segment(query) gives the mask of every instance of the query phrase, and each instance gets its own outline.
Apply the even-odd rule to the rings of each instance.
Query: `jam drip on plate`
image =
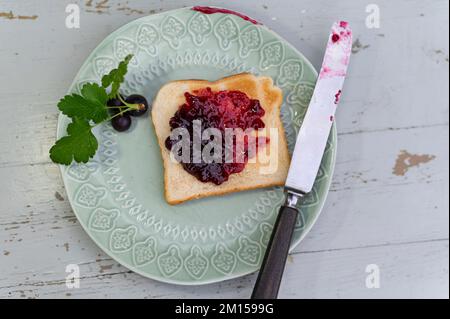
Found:
[[[205,14],[210,14],[219,13],[230,14],[235,15],[239,17],[256,25],[260,24],[258,21],[238,12],[232,10],[214,7],[202,6],[193,6],[192,10],[201,12]]]
[[[221,91],[213,92],[209,87],[207,88],[195,91],[191,94],[187,92],[185,93],[186,103],[180,106],[175,115],[171,118],[169,123],[171,131],[177,128],[185,128],[189,132],[190,140],[190,160],[186,163],[181,161],[181,164],[186,171],[202,182],[210,182],[219,185],[228,180],[231,174],[242,172],[246,165],[249,158],[255,156],[258,147],[262,147],[268,143],[269,139],[265,137],[259,137],[253,140],[255,145],[251,145],[247,137],[243,135],[243,156],[243,160],[237,160],[236,151],[236,135],[233,139],[233,161],[226,161],[225,132],[225,128],[240,129],[244,130],[251,129],[257,130],[264,128],[266,124],[261,120],[265,113],[258,100],[249,98],[245,93],[238,91]],[[193,157],[193,133],[195,120],[201,121],[201,132],[211,127],[220,130],[222,137],[222,160],[211,163],[205,163],[202,157],[200,162],[194,164]],[[165,145],[168,150],[172,150],[172,147],[180,140],[172,140],[170,136],[165,140]],[[201,145],[201,151],[211,140],[202,140]]]

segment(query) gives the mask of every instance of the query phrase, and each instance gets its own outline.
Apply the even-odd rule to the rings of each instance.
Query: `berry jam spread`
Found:
[[[247,129],[263,129],[265,125],[261,118],[264,116],[265,112],[258,100],[249,98],[245,93],[238,91],[221,91],[213,92],[209,87],[201,90],[193,91],[195,95],[185,92],[186,103],[180,106],[178,110],[170,120],[169,124],[172,131],[177,128],[186,128],[190,135],[190,159],[188,163],[182,162],[180,163],[186,171],[202,182],[210,182],[219,185],[228,180],[229,176],[234,173],[239,173],[244,169],[248,159],[256,155],[257,148],[265,146],[270,140],[265,137],[259,137],[253,140],[255,145],[250,145],[246,136],[244,136],[243,145],[243,161],[236,161],[236,135],[233,139],[233,161],[226,161],[225,158],[225,129],[230,128],[234,129],[239,128],[244,131]],[[200,120],[202,132],[209,128],[215,128],[221,131],[222,137],[222,160],[211,163],[204,162],[202,158],[199,163],[194,163],[193,158],[193,120]],[[164,143],[169,152],[178,140],[172,140],[169,135]],[[202,140],[201,145],[201,150],[211,141],[209,140]]]

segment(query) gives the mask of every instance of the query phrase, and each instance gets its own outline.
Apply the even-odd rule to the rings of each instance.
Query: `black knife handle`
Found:
[[[281,206],[265,255],[251,298],[254,299],[276,299],[284,270],[298,213],[298,209],[286,206]]]

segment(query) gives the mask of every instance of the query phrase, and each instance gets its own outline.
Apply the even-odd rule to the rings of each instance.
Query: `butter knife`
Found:
[[[254,289],[251,298],[256,299],[273,299],[277,298],[280,285],[298,213],[303,197],[310,192],[316,178],[334,119],[336,108],[339,102],[351,54],[352,40],[352,32],[347,22],[340,21],[333,24],[327,45],[323,62],[308,109],[296,140],[295,146],[286,182],[284,187],[286,198],[284,205],[280,208]]]

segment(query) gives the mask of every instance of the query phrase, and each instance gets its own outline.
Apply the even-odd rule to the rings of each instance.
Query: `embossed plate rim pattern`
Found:
[[[101,193],[93,202],[89,202],[89,194],[82,194],[81,187],[77,188],[75,196],[71,192],[72,187],[68,187],[68,168],[61,167],[62,176],[67,189],[69,200],[76,215],[82,226],[96,244],[112,258],[131,270],[146,277],[169,283],[189,285],[205,284],[238,277],[256,271],[261,260],[265,244],[264,234],[271,230],[266,220],[259,220],[256,227],[261,232],[261,238],[255,243],[251,238],[244,236],[238,236],[234,239],[239,242],[239,249],[231,253],[234,259],[230,269],[219,269],[213,261],[218,255],[219,250],[230,249],[224,244],[216,243],[215,252],[212,256],[208,257],[203,254],[199,243],[195,243],[190,246],[186,257],[182,257],[178,246],[172,245],[158,255],[157,248],[157,240],[152,236],[146,236],[145,240],[135,240],[138,229],[133,225],[118,227],[115,223],[120,217],[120,208],[112,207],[108,210],[98,206],[98,202],[106,195],[107,187],[100,187],[91,191]],[[239,30],[237,36],[230,38],[231,44],[223,44],[224,50],[228,50],[234,45],[238,45],[239,57],[243,59],[241,53],[243,46],[241,38],[242,33],[254,28],[260,37],[257,48],[247,48],[246,57],[253,52],[262,55],[257,69],[263,70],[275,67],[280,68],[277,74],[283,75],[283,66],[289,65],[288,61],[296,59],[287,59],[283,56],[281,61],[262,63],[268,53],[261,49],[276,42],[282,50],[291,49],[299,58],[299,72],[303,72],[306,66],[317,78],[317,73],[309,61],[288,42],[265,26],[248,23]],[[200,15],[187,8],[181,8],[137,19],[119,28],[106,37],[88,57],[77,74],[69,90],[71,92],[76,90],[80,83],[89,79],[79,79],[88,64],[95,64],[96,52],[115,41],[121,33],[126,31],[132,25],[137,25],[139,30],[145,25],[149,25],[158,29],[158,24],[147,22],[148,18],[164,17],[162,24],[171,19],[168,17],[175,16],[189,11],[191,15],[185,23],[184,30],[180,31],[184,37],[189,37],[193,41],[195,36],[188,27],[195,17]],[[323,207],[328,190],[330,186],[335,162],[337,141],[335,124],[333,126],[328,145],[328,167],[324,168],[324,174],[320,194],[314,199],[315,211],[304,228],[301,224],[291,245],[291,250],[302,240],[312,227],[317,219]],[[88,206],[93,205],[88,218],[84,221],[74,202],[76,196],[83,196]],[[236,16],[221,15],[215,25],[207,18],[212,29],[201,35],[206,37],[215,36],[218,42],[222,41],[215,30],[219,20],[236,21]],[[289,84],[289,80],[278,81],[278,76],[275,82],[283,88],[290,86],[292,92],[303,88],[296,82]],[[98,233],[108,233],[108,244],[104,244],[93,234],[92,223],[101,223],[95,226]],[[153,263],[158,265],[161,274],[150,273],[138,267]],[[58,137],[62,135],[68,120],[60,114],[57,127]],[[244,254],[240,258],[240,250],[256,248],[259,250],[256,260]],[[160,34],[156,34],[158,41],[167,41],[171,47],[178,47],[182,38],[174,42]],[[94,161],[85,168],[87,175],[100,169],[98,162]],[[297,126],[301,124],[302,114],[292,115],[288,120],[300,120],[293,125],[294,134]],[[217,276],[210,278],[203,278],[211,265],[217,271]],[[181,272],[188,274],[189,280],[183,280],[171,278]],[[261,31],[269,34],[272,40],[266,43],[261,37]],[[131,252],[131,262],[127,262],[120,254]],[[147,52],[151,57],[155,52],[153,47],[159,44],[151,44]],[[246,264],[246,268],[240,270],[236,269],[239,262]],[[293,101],[300,104],[304,112],[306,101]],[[101,134],[108,130],[108,125],[104,125]],[[138,261],[136,255],[137,247],[140,248]],[[161,271],[163,265],[169,263],[168,267]],[[199,37],[199,43],[208,41]],[[176,268],[171,268],[170,261],[174,264]],[[284,97],[294,96],[295,92]],[[291,108],[285,112],[294,112]],[[114,217],[108,220],[108,214]],[[141,47],[136,42],[137,50]],[[298,78],[303,80],[303,73]],[[139,63],[136,57],[135,64]],[[102,208],[104,212],[99,213]]]

